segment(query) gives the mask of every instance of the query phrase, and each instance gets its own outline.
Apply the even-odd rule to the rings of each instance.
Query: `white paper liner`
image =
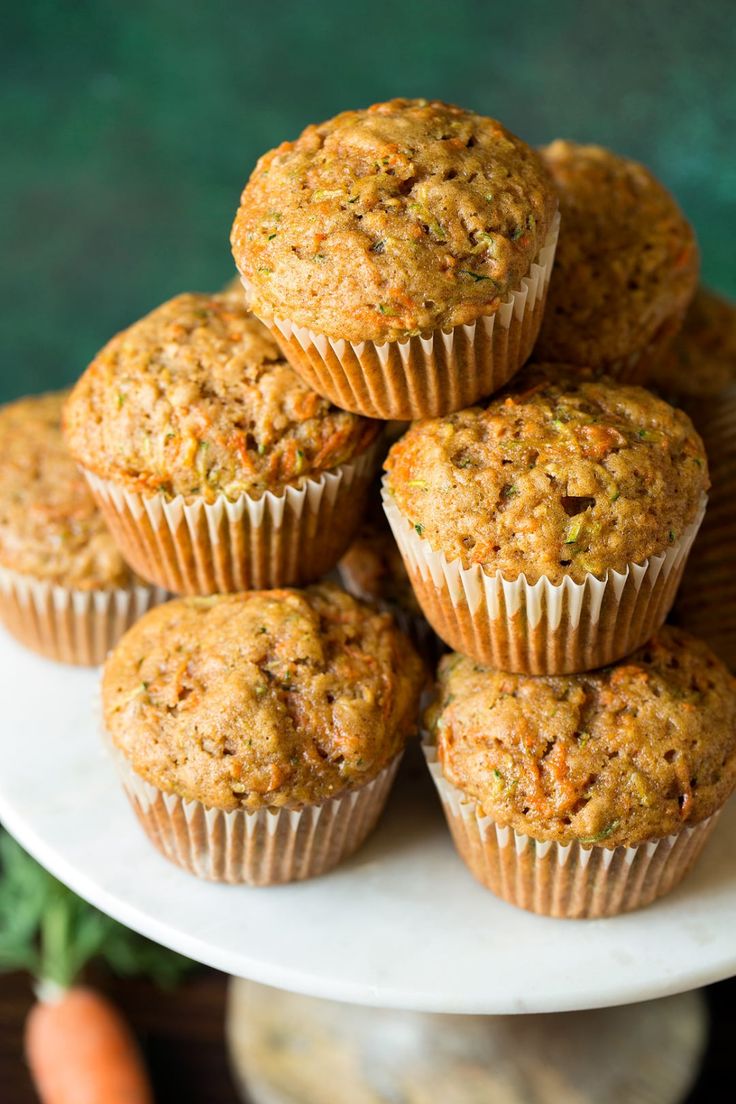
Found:
[[[188,505],[181,495],[169,501],[163,493],[147,496],[126,490],[85,470],[91,490],[124,557],[138,574],[176,594],[199,595],[302,585],[316,581],[337,563],[361,522],[364,498],[375,471],[382,443],[380,437],[358,457],[316,477],[306,477],[299,487],[287,487],[280,496],[267,490],[258,500],[244,493],[233,502],[221,494],[212,505],[199,498]]]
[[[168,598],[166,591],[157,587],[137,585],[127,588],[96,589],[87,591],[68,588],[0,567],[0,620],[9,632],[25,646],[50,659],[75,665],[94,666],[100,665],[125,632],[148,610]]]
[[[384,509],[422,609],[436,632],[452,649],[501,670],[526,674],[562,674],[591,669],[613,663],[646,642],[663,623],[672,605],[687,557],[705,512],[705,498],[695,519],[665,553],[628,566],[622,573],[611,569],[602,580],[589,573],[582,584],[567,577],[557,585],[544,576],[531,585],[523,574],[513,581],[505,579],[500,571],[488,575],[479,564],[465,569],[459,559],[448,561],[444,553],[433,551],[429,541],[419,536],[397,507],[384,478],[382,489]]]
[[[676,834],[636,846],[581,845],[578,841],[563,846],[553,841],[540,841],[495,823],[492,818],[482,813],[475,801],[445,778],[438,760],[437,749],[428,737],[422,744],[429,771],[437,789],[457,850],[477,880],[511,904],[543,915],[571,919],[603,918],[644,907],[672,890],[691,868],[716,824],[720,811],[694,826],[685,826]]]
[[[107,739],[113,759],[135,814],[150,840],[167,859],[202,879],[255,886],[276,885],[323,875],[358,849],[373,830],[384,807],[402,756],[398,755],[373,780],[359,788],[300,810],[274,809],[224,811],[162,791],[138,776],[122,752]]]
[[[294,369],[316,390],[340,407],[372,418],[401,420],[443,415],[472,404],[502,387],[530,356],[540,328],[557,244],[560,216],[556,213],[544,244],[526,276],[493,315],[481,317],[476,322],[399,341],[353,343],[319,334],[280,318],[261,318],[276,338]],[[248,299],[254,299],[249,281],[241,275]]]
[[[736,390],[714,399],[707,413],[700,410],[694,420],[706,446],[712,484],[707,512],[686,567],[675,607],[678,622],[686,629],[705,639],[732,671],[736,672]]]

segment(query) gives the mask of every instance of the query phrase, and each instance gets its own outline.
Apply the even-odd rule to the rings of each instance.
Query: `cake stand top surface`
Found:
[[[675,893],[645,910],[609,920],[571,922],[541,918],[508,906],[476,884],[454,851],[434,791],[418,754],[401,774],[377,832],[352,859],[324,878],[268,890],[208,884],[172,866],[152,848],[134,819],[99,736],[98,672],[55,665],[24,651],[0,630],[0,819],[36,859],[81,896],[130,927],[171,948],[231,974],[302,993],[362,1004],[427,1011],[484,1014],[549,1012],[607,1006],[653,998],[700,986],[736,973],[736,806],[727,809],[695,870]]]

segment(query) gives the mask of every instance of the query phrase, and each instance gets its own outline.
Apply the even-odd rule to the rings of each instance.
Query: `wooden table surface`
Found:
[[[157,1104],[236,1104],[238,1100],[228,1068],[224,1037],[224,1015],[227,978],[217,972],[201,969],[174,992],[162,992],[146,982],[103,980],[102,985],[125,1013],[141,1041],[155,1087]],[[32,999],[26,976],[14,974],[0,978],[0,1104],[37,1104],[21,1055],[23,1021]],[[706,992],[712,1017],[710,1042],[702,1073],[686,1104],[712,1104],[725,1099],[723,1086],[730,1083],[733,1043],[736,1033],[736,979],[712,987]]]

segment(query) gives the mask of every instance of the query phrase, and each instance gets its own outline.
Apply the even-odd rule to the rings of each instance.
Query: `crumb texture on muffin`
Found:
[[[530,366],[486,406],[469,408],[446,417],[417,422],[391,449],[385,464],[389,489],[401,513],[433,548],[467,567],[480,563],[490,574],[498,570],[509,580],[524,574],[530,584],[545,576],[556,584],[566,577],[582,583],[589,572],[599,577],[667,550],[696,519],[709,484],[704,447],[687,416],[641,388],[594,377],[579,370],[555,365]]]
[[[664,627],[651,642],[617,665],[573,676],[533,677],[501,673],[454,653],[440,663],[438,700],[429,708],[427,720],[436,739],[442,770],[447,779],[474,799],[497,822],[536,839],[612,846],[634,845],[668,836],[708,818],[722,807],[736,784],[736,681],[705,644],[680,630]]]
[[[603,367],[644,348],[670,327],[676,330],[697,286],[699,259],[694,233],[672,196],[643,165],[598,147],[557,140],[540,151],[559,191],[561,228],[545,314],[534,358]]]
[[[679,399],[707,399],[720,395],[736,382],[736,304],[702,286],[696,294],[688,311],[681,332],[675,337],[668,355],[651,365],[646,384],[656,386],[664,395]]]
[[[286,142],[260,159],[242,195],[231,238],[235,262],[252,287],[252,306],[262,318],[281,317],[336,339],[384,341],[472,322],[482,315],[492,314],[525,275],[548,235],[557,205],[554,190],[538,154],[496,121],[442,102],[398,99],[363,110],[347,111],[322,124],[309,126],[295,142]]]
[[[243,493],[258,497],[268,490],[277,491],[334,468],[366,449],[380,431],[380,424],[340,410],[309,388],[286,363],[268,332],[232,294],[205,295],[187,293],[170,300],[114,338],[100,352],[72,391],[64,416],[66,437],[76,461],[93,473],[141,493],[164,492],[167,496],[202,497],[211,503],[220,493],[233,500]]]
[[[83,477],[64,444],[61,431],[61,414],[66,392],[24,398],[0,408],[0,566],[43,581],[77,590],[109,589],[128,586],[134,580],[96,507]]]
[[[371,781],[399,753],[416,727],[419,694],[424,678],[421,660],[387,614],[379,613],[330,583],[302,590],[254,591],[236,595],[176,600],[158,608],[138,622],[109,657],[103,676],[103,706],[107,731],[138,774],[162,790],[221,809],[284,806],[294,808],[320,802]]]

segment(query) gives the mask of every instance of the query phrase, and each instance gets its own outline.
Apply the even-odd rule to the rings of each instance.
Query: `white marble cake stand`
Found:
[[[565,1011],[635,1002],[690,989],[736,973],[736,805],[726,811],[696,871],[675,894],[641,912],[606,921],[568,922],[540,918],[506,906],[476,884],[455,855],[431,786],[421,770],[405,773],[376,834],[352,860],[330,875],[307,883],[264,890],[205,884],[169,864],[154,851],[135,822],[102,745],[97,726],[97,673],[54,665],[23,650],[0,631],[0,820],[46,868],[99,908],[160,943],[231,974],[300,993],[355,1003],[420,1011],[495,1014]]]

